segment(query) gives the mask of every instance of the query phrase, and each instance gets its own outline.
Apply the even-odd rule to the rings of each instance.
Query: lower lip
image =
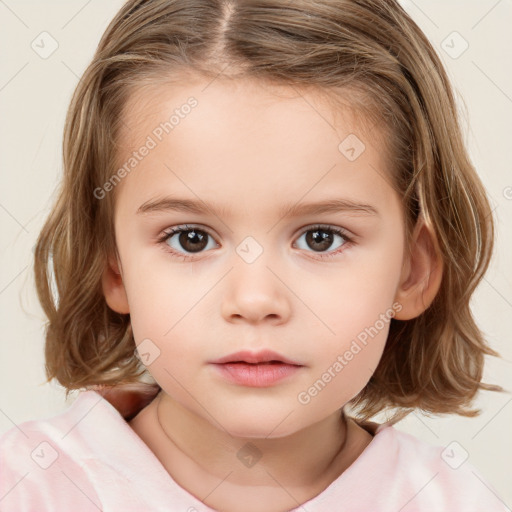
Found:
[[[228,380],[240,385],[255,387],[265,387],[270,386],[294,374],[302,367],[300,366],[282,363],[270,363],[252,364],[239,362],[241,363],[234,363],[214,364],[220,373]]]

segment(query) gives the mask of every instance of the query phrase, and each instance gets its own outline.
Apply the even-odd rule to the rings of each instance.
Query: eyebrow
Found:
[[[284,206],[279,212],[279,218],[289,218],[330,213],[343,212],[366,215],[380,216],[378,210],[372,205],[359,203],[348,199],[337,199],[335,198],[313,203],[300,203]],[[174,211],[202,214],[210,213],[218,217],[228,217],[232,214],[225,206],[212,203],[208,204],[202,201],[167,196],[162,198],[148,200],[139,207],[136,214],[141,214]]]

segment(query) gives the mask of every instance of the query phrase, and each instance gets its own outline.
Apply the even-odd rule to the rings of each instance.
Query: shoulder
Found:
[[[47,419],[28,421],[12,427],[0,437],[0,458],[1,462],[0,483],[1,510],[6,512],[36,510],[40,511],[51,510],[98,510],[101,505],[87,474],[88,459],[81,448],[80,431],[73,433],[73,427],[79,419],[84,402],[83,397],[77,405],[77,400],[64,412]]]
[[[428,510],[501,511],[508,510],[496,491],[469,461],[469,454],[459,443],[453,442],[445,447],[432,445],[394,427],[383,424],[377,430],[374,440],[380,440],[376,445],[376,456],[384,460],[387,474],[382,475],[387,485],[392,487],[403,502],[403,512],[410,510]]]
[[[178,502],[186,510],[186,503],[190,503],[190,496],[183,494],[151,451],[131,428],[116,405],[93,389],[81,392],[69,408],[62,413],[46,419],[26,422],[12,428],[0,438],[0,509],[4,512],[62,512],[72,510],[83,512],[106,510],[160,510],[163,504]]]

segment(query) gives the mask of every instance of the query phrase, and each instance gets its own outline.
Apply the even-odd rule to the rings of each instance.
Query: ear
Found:
[[[129,314],[129,305],[120,269],[117,261],[114,257],[109,257],[107,266],[104,271],[102,277],[102,287],[106,302],[111,309],[122,314]]]
[[[413,232],[409,250],[405,260],[399,286],[394,299],[402,305],[402,309],[394,317],[399,320],[408,320],[419,316],[430,306],[438,292],[441,284],[443,271],[443,262],[436,235],[431,225],[426,223],[423,217],[420,217]]]

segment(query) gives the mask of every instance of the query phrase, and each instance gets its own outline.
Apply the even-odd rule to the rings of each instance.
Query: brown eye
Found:
[[[207,243],[207,238],[209,235],[201,232],[198,230],[194,229],[192,230],[182,231],[178,237],[179,244],[188,252],[198,252],[202,250],[206,247]]]
[[[306,232],[306,242],[313,250],[317,251],[321,251],[329,249],[333,242],[334,237],[332,233],[324,229],[315,229],[317,230]]]
[[[170,247],[175,252],[183,254],[200,253],[209,247],[210,239],[213,239],[210,234],[203,230],[193,227],[183,227],[170,230],[162,237],[161,241]],[[213,241],[213,247],[216,245]]]
[[[334,255],[340,252],[338,249],[343,247],[352,241],[350,239],[341,228],[315,226],[303,232],[299,239],[300,240],[304,237],[305,244],[296,244],[301,249],[310,249],[309,252],[326,253],[325,255],[320,254],[320,256],[325,257]]]

